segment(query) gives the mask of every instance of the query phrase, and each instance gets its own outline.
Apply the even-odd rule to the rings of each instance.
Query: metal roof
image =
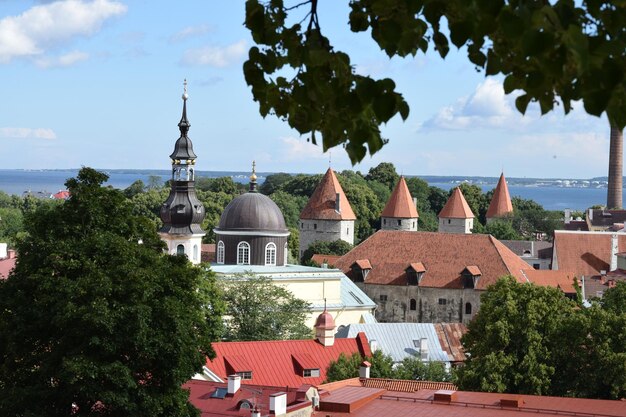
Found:
[[[336,335],[339,338],[352,338],[360,332],[364,332],[371,343],[375,340],[378,347],[383,353],[391,356],[395,362],[400,362],[404,359],[410,357],[419,356],[419,349],[415,347],[414,341],[418,341],[423,338],[427,339],[429,360],[446,362],[450,361],[448,355],[443,349],[440,343],[435,327],[434,323],[377,323],[373,324],[353,324],[340,328]]]

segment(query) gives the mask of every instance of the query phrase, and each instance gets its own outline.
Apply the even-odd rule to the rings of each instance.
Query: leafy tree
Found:
[[[292,293],[280,285],[275,285],[268,277],[258,277],[252,274],[247,274],[228,279],[221,279],[226,305],[226,326],[225,339],[231,341],[272,340],[291,339],[306,339],[311,337],[311,329],[306,326],[305,322],[311,306],[305,301],[294,297]]]
[[[153,190],[157,189],[162,188],[163,184],[163,181],[160,175],[150,175],[148,179],[148,183],[146,187],[149,190]]]
[[[518,240],[522,238],[516,231],[511,224],[511,222],[504,219],[501,220],[496,220],[492,221],[486,225],[481,233],[489,234],[500,240]]]
[[[197,189],[203,191],[210,191],[216,193],[220,193],[218,192],[235,196],[241,192],[245,190],[245,185],[237,183],[233,181],[232,177],[220,177],[216,178],[198,177],[195,184]]]
[[[615,287],[611,288],[604,293],[602,297],[599,301],[600,305],[606,310],[614,314],[626,314],[626,282],[620,281],[616,283]]]
[[[431,209],[435,215],[438,215],[445,205],[449,197],[449,193],[439,187],[429,186],[429,192],[428,199]]]
[[[412,380],[433,381],[451,381],[451,376],[443,362],[433,361],[424,362],[419,358],[414,356],[406,358],[395,367],[393,371],[393,378],[396,379]]]
[[[431,210],[429,199],[430,192],[428,184],[426,181],[417,177],[406,177],[405,180],[408,188],[411,195],[417,202],[416,206],[419,214],[423,212]]]
[[[365,177],[366,180],[371,181],[375,181],[385,185],[390,190],[392,191],[399,179],[399,176],[393,163],[383,162],[375,167],[370,168],[369,172]]]
[[[383,354],[381,350],[376,350],[371,357],[367,357],[363,358],[358,352],[354,352],[351,356],[347,356],[342,352],[336,361],[331,361],[327,370],[327,382],[331,382],[341,380],[357,377],[359,376],[359,370],[361,363],[365,360],[371,363],[370,374],[372,378],[393,378],[393,359],[388,355]]]
[[[7,281],[0,282],[0,335],[0,416],[181,416],[200,415],[188,401],[188,393],[180,386],[202,368],[207,356],[213,356],[210,342],[219,338],[221,329],[221,300],[216,292],[214,277],[191,265],[187,259],[163,254],[164,245],[156,233],[152,221],[132,213],[132,208],[121,191],[101,186],[109,177],[90,168],[82,168],[77,177],[66,182],[72,198],[59,205],[45,205],[26,215],[25,225],[28,236],[16,244],[20,259]]]
[[[357,242],[365,239],[372,234],[379,228],[380,216],[386,202],[381,202],[371,188],[368,187],[367,182],[359,177],[356,180],[352,177],[342,175],[338,175],[338,179],[353,210],[356,216],[355,227],[355,237]]]
[[[491,198],[483,193],[481,187],[475,184],[461,183],[459,186],[470,208],[475,216],[476,220],[484,224],[486,223],[486,215],[490,202]],[[449,192],[449,196],[452,196],[453,188]]]
[[[125,189],[123,191],[124,195],[129,198],[131,198],[138,194],[143,193],[146,189],[146,187],[144,183],[141,179],[135,181]]]
[[[287,173],[277,173],[275,174],[268,175],[263,183],[259,188],[260,192],[266,195],[270,195],[279,189],[281,185],[288,181],[292,178],[292,175]]]
[[[322,178],[322,175],[312,175],[298,174],[288,181],[282,184],[280,188],[281,190],[293,195],[298,196],[303,196],[309,199]]]
[[[507,94],[522,91],[515,101],[517,110],[524,114],[530,102],[538,102],[542,114],[551,111],[559,99],[566,114],[572,110],[572,101],[581,100],[587,113],[598,116],[605,112],[611,124],[621,130],[626,124],[626,35],[623,29],[626,18],[626,6],[608,0],[575,2],[564,0],[550,2],[427,0],[397,3],[386,0],[351,0],[348,20],[351,31],[368,33],[389,57],[415,55],[433,48],[444,59],[451,44],[466,51],[469,64],[489,75],[504,75],[504,89]],[[380,126],[398,114],[406,121],[410,109],[391,79],[375,79],[357,74],[347,54],[337,50],[322,32],[317,0],[295,1],[286,5],[283,0],[247,0],[245,23],[255,42],[243,67],[245,77],[262,116],[274,114],[316,144],[321,133],[323,150],[342,144],[354,164],[368,153],[374,154],[387,142],[380,134]]]
[[[299,228],[289,228],[290,234],[288,238],[288,248],[289,252],[288,257],[288,263],[293,264],[299,264]]]
[[[559,365],[555,355],[558,350],[562,350],[564,340],[560,338],[560,328],[575,311],[573,303],[566,299],[559,289],[517,283],[514,278],[509,276],[500,279],[481,296],[481,309],[468,326],[468,332],[462,339],[468,357],[464,366],[457,371],[457,383],[462,390],[496,392],[507,392],[536,395],[550,394],[552,381]]]
[[[418,231],[429,231],[434,232],[438,231],[439,224],[438,221],[438,216],[434,212],[430,211],[423,211],[419,212],[418,225]]]
[[[311,259],[313,255],[317,254],[332,255],[344,255],[352,249],[352,245],[345,241],[341,240],[331,241],[332,242],[324,241],[316,241],[311,244],[304,252],[301,261],[303,265],[309,264]]]
[[[269,196],[278,206],[283,214],[287,227],[291,228],[295,228],[299,227],[299,220],[300,214],[308,202],[308,198],[302,196],[292,195],[282,190],[278,190]]]
[[[23,222],[23,216],[21,210],[14,208],[0,208],[0,242],[4,242],[12,246],[15,244],[17,238],[23,230],[24,227]]]

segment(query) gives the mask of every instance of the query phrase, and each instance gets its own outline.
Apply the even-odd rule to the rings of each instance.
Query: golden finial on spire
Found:
[[[251,182],[256,182],[257,178],[256,171],[256,165],[255,161],[253,161],[252,166],[252,173],[250,177]]]

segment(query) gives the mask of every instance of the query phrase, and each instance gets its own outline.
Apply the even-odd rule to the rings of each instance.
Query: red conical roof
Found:
[[[503,172],[500,177],[488,209],[486,214],[486,218],[501,217],[513,212],[513,209],[507,184]]]
[[[356,220],[356,217],[340,184],[333,170],[329,168],[302,211],[299,219],[322,220]],[[340,210],[336,211],[336,194],[339,193]]]
[[[457,186],[439,214],[438,218],[458,218],[467,219],[475,217],[463,195],[462,190]]]
[[[418,218],[419,216],[405,180],[402,175],[400,179],[392,193],[381,215],[382,217],[399,218]]]

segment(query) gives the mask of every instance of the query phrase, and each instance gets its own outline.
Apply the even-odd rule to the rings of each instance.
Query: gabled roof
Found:
[[[529,282],[541,286],[557,288],[564,292],[566,294],[577,294],[574,285],[575,274],[573,272],[562,270],[540,270],[531,269],[523,271]]]
[[[319,266],[321,266],[326,262],[329,267],[330,267],[334,266],[334,262],[341,257],[338,255],[315,254],[314,254],[311,258],[311,262]]]
[[[355,263],[360,269],[371,269],[372,267],[370,261],[367,259],[358,259],[360,260],[356,260]]]
[[[482,274],[478,266],[474,265],[469,265],[471,266],[467,266],[466,269],[470,274],[474,276],[478,276]]]
[[[323,220],[356,220],[356,217],[340,184],[333,170],[329,168],[310,198],[307,204],[300,214],[300,219]],[[336,194],[339,193],[340,211],[335,210],[336,206]]]
[[[513,212],[513,209],[507,184],[503,172],[500,177],[488,209],[486,214],[486,218],[501,217]]]
[[[612,245],[612,234],[618,235],[618,252],[626,251],[626,234],[622,233],[567,231],[556,230],[554,238],[554,248],[553,267],[562,270],[573,272],[577,277],[598,275],[603,270],[608,272],[610,268]]]
[[[336,361],[341,353],[349,356],[356,352],[364,356],[371,356],[368,340],[364,333],[360,333],[355,338],[335,339],[334,345],[325,347],[314,339],[304,340],[256,341],[240,342],[217,342],[212,344],[217,356],[212,360],[207,360],[206,367],[224,381],[230,373],[237,371],[230,368],[229,363],[231,357],[245,357],[247,366],[252,373],[252,379],[241,381],[242,385],[247,384],[298,387],[304,384],[318,385],[326,379],[326,371],[331,361]],[[304,377],[302,371],[302,365],[318,368],[320,372],[319,377]]]
[[[465,358],[460,338],[467,330],[466,326],[460,323],[456,324],[442,323],[372,323],[370,324],[352,324],[342,327],[337,333],[337,338],[354,337],[360,332],[364,332],[370,342],[375,340],[378,347],[384,354],[391,356],[395,363],[407,358],[419,355],[419,347],[415,347],[415,341],[422,339],[427,339],[428,353],[428,360],[432,361],[453,362],[464,361]]]
[[[409,266],[417,273],[421,273],[426,271],[426,269],[422,262],[413,262],[415,263],[410,263]]]
[[[401,176],[399,181],[393,191],[386,205],[381,214],[381,217],[398,218],[418,218],[419,216],[403,175]]]
[[[475,217],[463,195],[463,194],[459,187],[456,187],[446,203],[440,212],[438,216],[440,218],[456,218],[467,219]]]
[[[491,235],[472,235],[431,232],[415,232],[380,230],[335,262],[335,266],[351,278],[352,272],[351,266],[359,259],[369,259],[372,268],[367,277],[367,283],[395,285],[408,285],[406,269],[417,259],[428,267],[418,285],[424,287],[451,288],[463,288],[462,273],[469,265],[476,265],[482,273],[475,288],[483,290],[503,276],[511,274],[520,282],[527,282],[520,271],[531,267]]]

